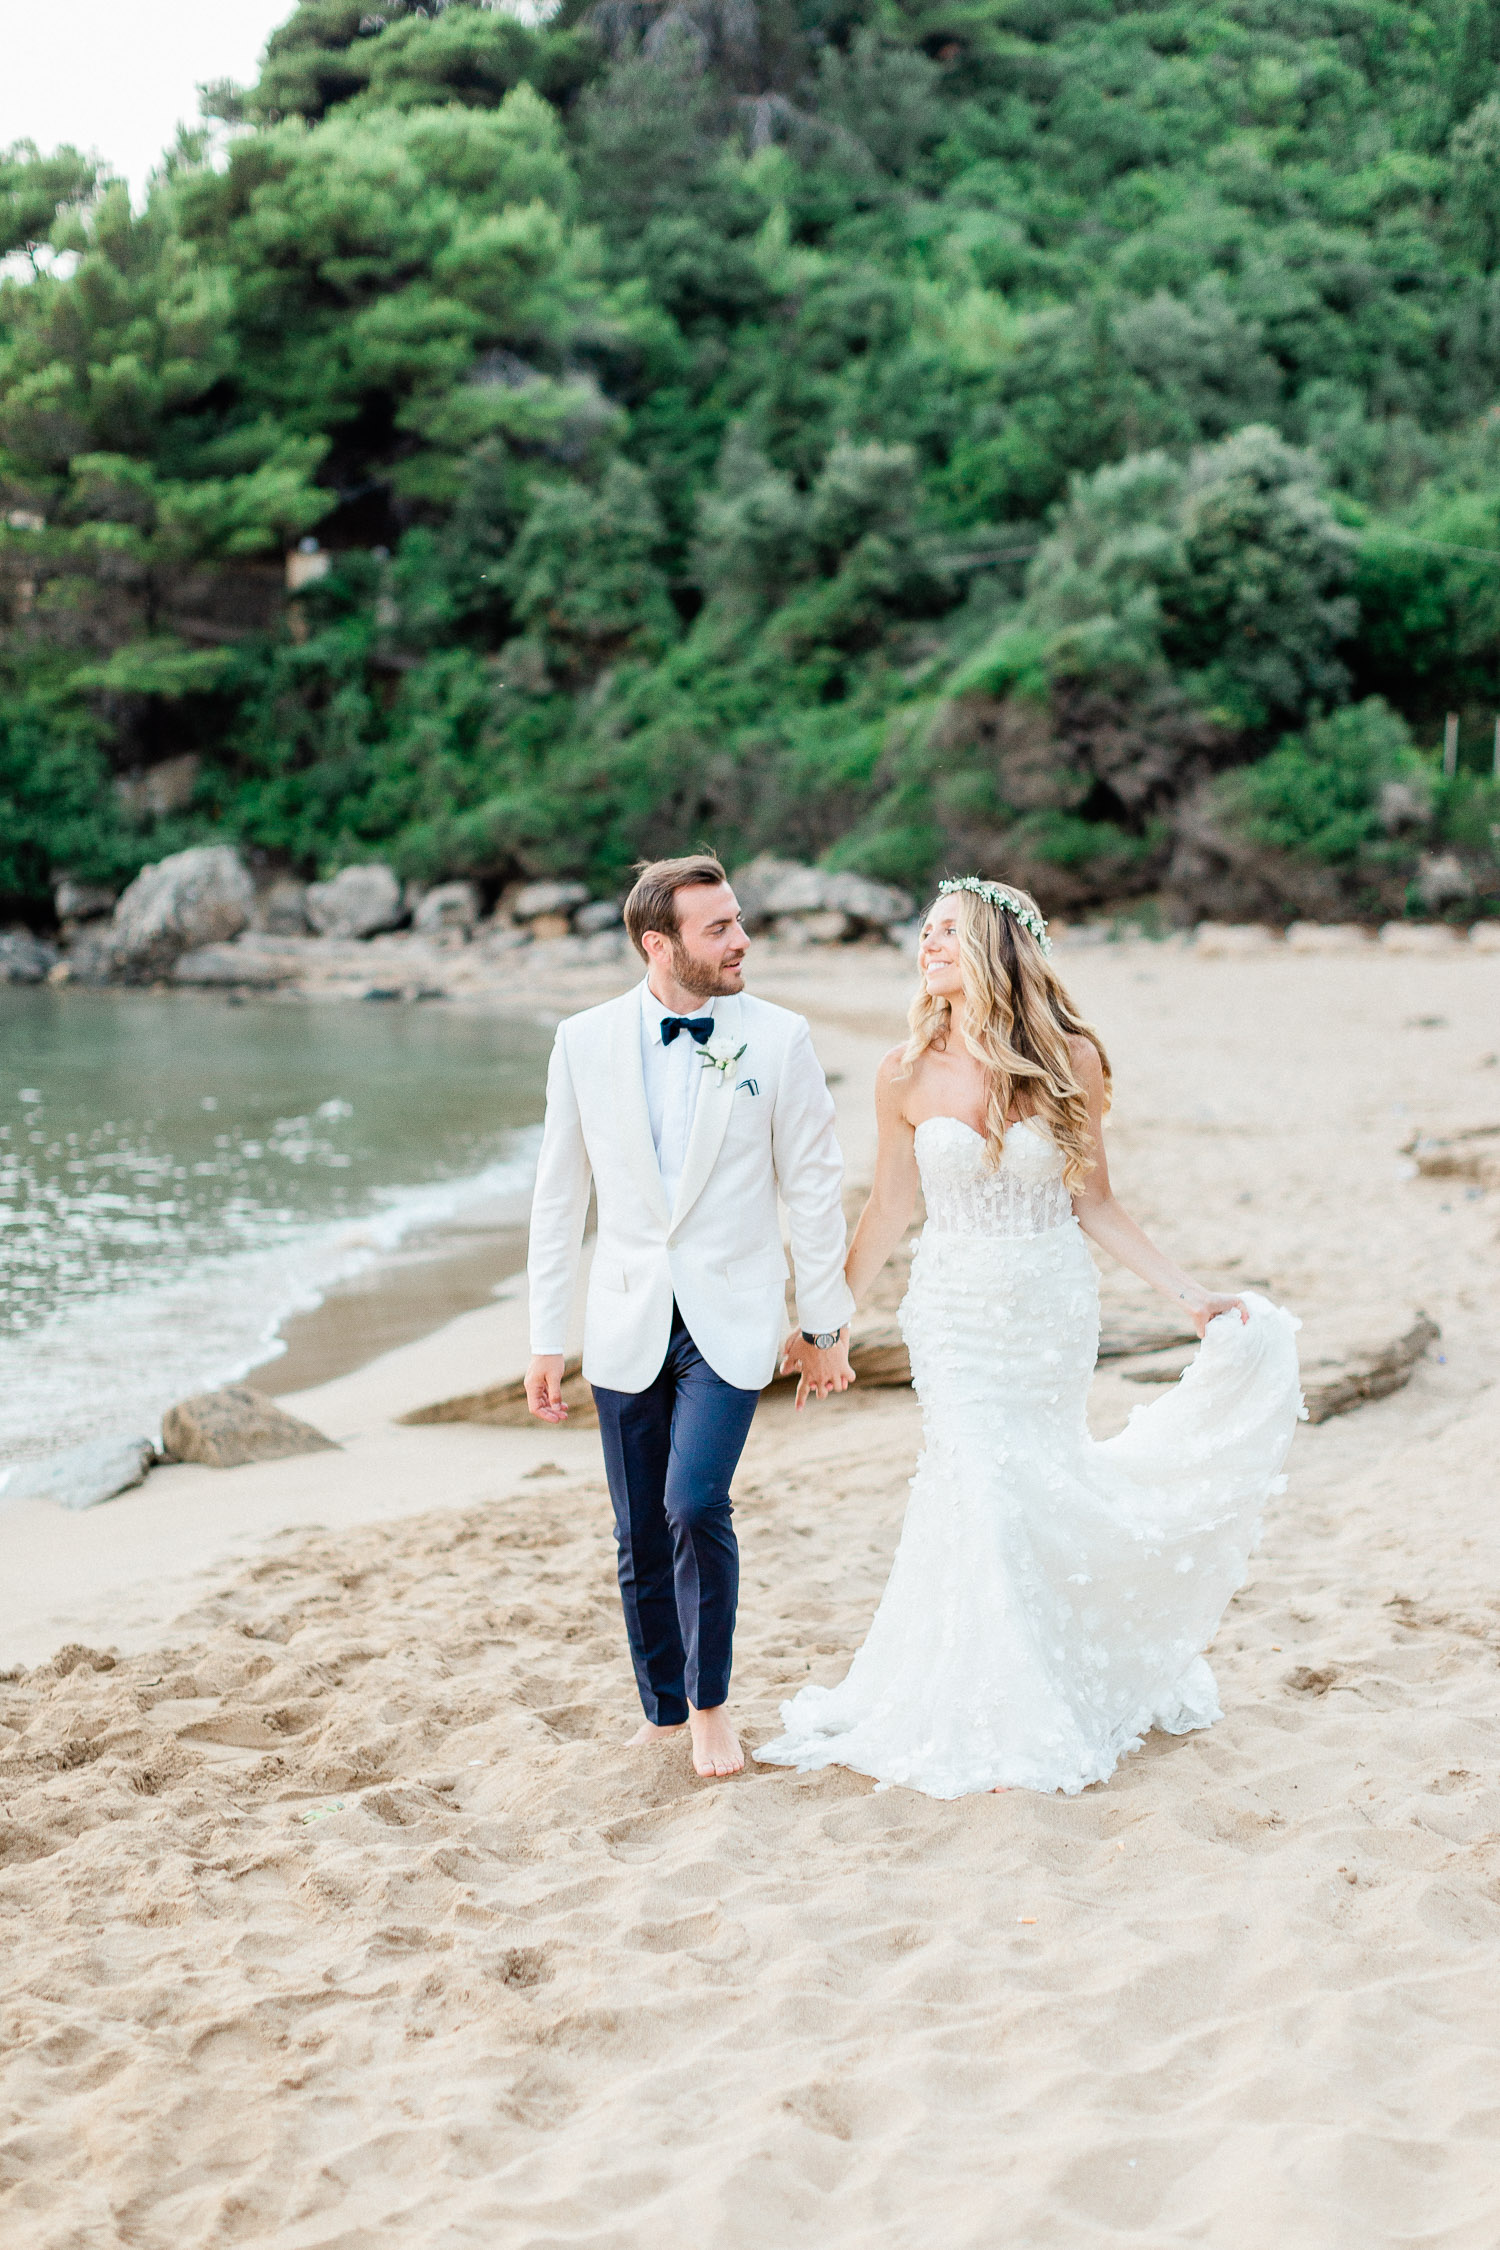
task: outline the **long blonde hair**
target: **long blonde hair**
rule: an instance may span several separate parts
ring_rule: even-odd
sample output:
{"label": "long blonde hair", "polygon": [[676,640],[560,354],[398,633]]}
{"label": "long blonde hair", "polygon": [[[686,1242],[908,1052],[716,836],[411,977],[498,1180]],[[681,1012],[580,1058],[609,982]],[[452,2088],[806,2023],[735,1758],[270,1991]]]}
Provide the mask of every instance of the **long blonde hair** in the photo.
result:
{"label": "long blonde hair", "polygon": [[[1078,1015],[1063,984],[1034,936],[1011,912],[970,890],[955,890],[945,900],[956,908],[959,958],[966,1006],[963,1044],[986,1073],[985,1136],[987,1166],[997,1167],[1004,1145],[1006,1122],[1016,1107],[1045,1130],[1063,1156],[1065,1184],[1072,1193],[1080,1188],[1094,1160],[1087,1096],[1073,1066],[1068,1039],[1086,1037],[1100,1056],[1107,1108],[1113,1074],[1099,1034]],[[930,1046],[944,1047],[953,1028],[949,1001],[919,988],[909,1011],[910,1035],[901,1059],[905,1076]],[[1008,886],[1022,905],[1042,919],[1030,895]]]}

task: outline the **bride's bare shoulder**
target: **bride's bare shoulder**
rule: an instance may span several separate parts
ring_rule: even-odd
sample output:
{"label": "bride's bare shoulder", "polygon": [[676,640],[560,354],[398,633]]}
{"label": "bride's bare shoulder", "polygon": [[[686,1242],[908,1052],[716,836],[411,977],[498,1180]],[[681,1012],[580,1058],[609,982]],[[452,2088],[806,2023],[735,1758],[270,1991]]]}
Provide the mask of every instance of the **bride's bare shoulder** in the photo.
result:
{"label": "bride's bare shoulder", "polygon": [[1085,1091],[1091,1098],[1104,1090],[1104,1074],[1098,1049],[1092,1040],[1081,1034],[1068,1034],[1067,1042],[1070,1058],[1074,1070]]}
{"label": "bride's bare shoulder", "polygon": [[892,1048],[883,1056],[875,1074],[875,1103],[877,1114],[884,1126],[906,1121],[906,1108],[913,1084],[913,1069],[904,1062],[904,1043]]}

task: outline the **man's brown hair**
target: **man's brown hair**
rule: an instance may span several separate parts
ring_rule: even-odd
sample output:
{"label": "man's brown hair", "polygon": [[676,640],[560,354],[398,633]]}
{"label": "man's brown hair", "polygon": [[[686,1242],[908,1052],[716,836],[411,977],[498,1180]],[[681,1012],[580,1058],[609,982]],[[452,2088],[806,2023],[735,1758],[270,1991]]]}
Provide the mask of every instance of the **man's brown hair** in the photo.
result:
{"label": "man's brown hair", "polygon": [[643,938],[646,931],[657,931],[675,942],[681,929],[675,894],[682,888],[717,885],[727,882],[726,871],[718,859],[705,851],[695,854],[640,864],[635,883],[624,904],[623,917],[629,938],[642,958],[646,958]]}

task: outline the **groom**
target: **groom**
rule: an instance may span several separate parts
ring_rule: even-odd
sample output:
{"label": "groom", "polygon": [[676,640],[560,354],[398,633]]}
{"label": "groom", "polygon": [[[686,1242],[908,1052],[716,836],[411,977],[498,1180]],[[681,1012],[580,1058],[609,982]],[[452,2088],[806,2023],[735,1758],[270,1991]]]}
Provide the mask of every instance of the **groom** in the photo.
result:
{"label": "groom", "polygon": [[563,1356],[592,1182],[597,1201],[597,1236],[585,1311],[583,1363],[597,1406],[618,1544],[618,1579],[645,1722],[635,1743],[690,1725],[696,1772],[714,1778],[741,1771],[744,1756],[726,1711],[739,1574],[729,1490],[762,1388],[773,1376],[784,1326],[786,1270],[776,1192],[787,1207],[802,1339],[796,1355],[807,1387],[821,1395],[848,1387],[847,1323],[853,1304],[843,1277],[842,1165],[830,1096],[803,1018],[743,993],[742,966],[749,942],[722,865],[705,854],[645,865],[624,907],[626,930],[646,965],[646,979],[624,996],[562,1022],[549,1069],[545,1128],[532,1209],[529,1262],[532,1350],[525,1390],[534,1416],[561,1422]]}

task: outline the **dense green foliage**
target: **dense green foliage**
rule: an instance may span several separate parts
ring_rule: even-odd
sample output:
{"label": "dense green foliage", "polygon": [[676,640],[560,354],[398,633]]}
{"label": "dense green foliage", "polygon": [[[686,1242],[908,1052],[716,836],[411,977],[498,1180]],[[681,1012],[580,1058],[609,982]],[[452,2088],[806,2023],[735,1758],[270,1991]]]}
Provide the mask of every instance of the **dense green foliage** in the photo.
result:
{"label": "dense green foliage", "polygon": [[[915,882],[954,862],[1024,879],[1062,906],[1165,887],[1184,908],[1214,908],[1215,848],[1319,865],[1354,911],[1421,903],[1424,862],[1445,861],[1448,904],[1500,904],[1500,792],[1488,781],[1500,651],[1500,0],[1181,0],[569,0],[536,28],[477,0],[304,0],[271,42],[257,86],[209,89],[210,125],[168,155],[143,211],[70,151],[0,160],[0,594],[0,892],[43,911],[54,869],[111,880],[195,835],[231,835],[269,862],[312,872],[378,853],[411,877],[577,871],[607,889],[639,853],[711,839],[734,858],[768,846]],[[158,817],[130,778],[186,751],[200,759],[192,803]],[[330,573],[285,601],[283,555],[311,536],[333,555]],[[1431,751],[1448,709],[1462,714],[1463,769],[1444,784]]]}

